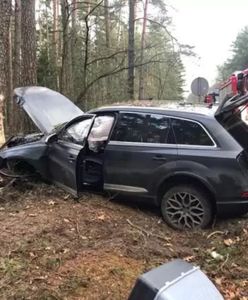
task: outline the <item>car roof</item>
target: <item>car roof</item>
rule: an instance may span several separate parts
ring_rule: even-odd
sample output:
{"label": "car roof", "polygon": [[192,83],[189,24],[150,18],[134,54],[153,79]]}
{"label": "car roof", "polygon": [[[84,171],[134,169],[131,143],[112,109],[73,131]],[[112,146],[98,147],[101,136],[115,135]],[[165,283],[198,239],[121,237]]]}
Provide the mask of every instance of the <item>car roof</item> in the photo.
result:
{"label": "car roof", "polygon": [[138,112],[157,113],[166,115],[171,116],[179,117],[189,119],[201,120],[206,119],[214,119],[215,108],[211,108],[211,109],[204,107],[178,107],[174,108],[168,107],[153,107],[133,106],[108,106],[104,107],[101,107],[90,111],[91,113],[104,112],[117,112],[121,111],[126,112]]}

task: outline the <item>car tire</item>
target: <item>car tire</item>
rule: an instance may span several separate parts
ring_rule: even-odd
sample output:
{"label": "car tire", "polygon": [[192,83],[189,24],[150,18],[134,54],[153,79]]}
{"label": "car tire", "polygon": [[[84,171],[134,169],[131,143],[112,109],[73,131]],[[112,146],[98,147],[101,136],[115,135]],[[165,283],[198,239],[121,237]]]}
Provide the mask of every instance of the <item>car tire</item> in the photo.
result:
{"label": "car tire", "polygon": [[162,198],[161,205],[161,212],[164,219],[169,226],[175,229],[182,230],[187,230],[199,228],[205,228],[211,223],[213,216],[213,211],[211,203],[208,198],[206,193],[202,190],[193,186],[182,185],[178,185],[171,188],[165,192]]}

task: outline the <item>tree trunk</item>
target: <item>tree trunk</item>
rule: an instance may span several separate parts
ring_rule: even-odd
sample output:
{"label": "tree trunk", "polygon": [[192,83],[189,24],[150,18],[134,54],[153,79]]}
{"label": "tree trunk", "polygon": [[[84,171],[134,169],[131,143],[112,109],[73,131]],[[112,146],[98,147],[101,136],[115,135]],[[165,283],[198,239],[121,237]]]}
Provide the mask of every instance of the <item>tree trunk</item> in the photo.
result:
{"label": "tree trunk", "polygon": [[[12,68],[11,63],[12,65],[10,54],[11,56],[11,38],[10,34],[11,12],[11,0],[1,0],[0,3],[0,143],[4,143],[4,124],[5,122],[5,128],[7,127],[8,117],[9,116],[5,114],[8,112],[8,107],[11,100],[12,102],[12,71],[11,73]],[[6,118],[4,122],[4,117]]]}
{"label": "tree trunk", "polygon": [[[83,105],[84,110],[87,110],[88,106],[88,100],[89,99],[85,98],[87,82],[87,69],[89,54],[90,33],[89,18],[89,16],[90,10],[89,11],[85,17],[84,19],[85,23],[86,32],[85,33],[85,43],[84,58],[83,71],[82,90],[84,91],[83,95],[84,94],[81,98],[83,101],[84,102]],[[90,7],[88,3],[88,8],[90,9]]]}
{"label": "tree trunk", "polygon": [[21,0],[15,0],[15,27],[14,44],[14,48],[13,71],[13,83],[14,87],[18,87],[20,83],[21,73]]}
{"label": "tree trunk", "polygon": [[110,24],[109,7],[109,0],[104,0],[104,13],[105,29],[106,46],[106,48],[108,48],[109,50],[110,46]]}
{"label": "tree trunk", "polygon": [[[21,3],[22,20],[21,25],[22,44],[21,45],[22,62],[21,73],[21,86],[30,86],[37,85],[37,70],[36,47],[36,34],[35,11],[35,1],[31,0],[22,0]],[[26,115],[22,114],[20,121],[19,127],[23,132],[32,131],[34,127],[30,120]]]}
{"label": "tree trunk", "polygon": [[76,59],[76,53],[77,47],[76,49],[77,37],[77,0],[72,0],[72,7],[71,16],[72,20],[71,25],[71,45],[70,43],[71,49],[71,63],[72,81],[72,98],[75,99],[76,95],[75,91],[75,87],[76,71],[77,62]]}
{"label": "tree trunk", "polygon": [[[110,42],[110,23],[109,6],[109,0],[104,0],[104,13],[105,29],[105,33],[106,49],[108,53],[111,47]],[[106,79],[106,98],[108,102],[111,96],[110,89],[111,91],[111,79],[112,78],[108,77]],[[107,67],[105,68],[109,68],[109,64],[105,66]],[[102,104],[104,104],[103,102]]]}
{"label": "tree trunk", "polygon": [[128,98],[131,100],[135,99],[134,98],[134,65],[135,53],[134,34],[135,11],[135,0],[129,0],[129,19],[128,38]]}
{"label": "tree trunk", "polygon": [[72,81],[71,60],[71,48],[69,42],[69,18],[70,14],[69,9],[69,4],[67,0],[61,0],[61,4],[62,24],[62,63],[60,77],[61,87],[60,89],[62,93],[70,97],[72,89],[71,86]]}
{"label": "tree trunk", "polygon": [[59,40],[58,21],[58,8],[59,10],[58,4],[58,0],[53,0],[53,33],[52,37],[53,41],[53,47],[52,54],[55,73],[56,83],[56,89],[59,89],[60,84],[59,80],[58,69],[58,58]]}
{"label": "tree trunk", "polygon": [[23,86],[36,85],[37,83],[37,72],[36,49],[36,35],[35,12],[35,1],[31,0],[21,0],[22,22],[21,21],[22,26],[21,30],[22,36],[22,50],[21,48],[22,56],[22,76],[21,80]]}
{"label": "tree trunk", "polygon": [[144,56],[145,40],[146,30],[147,18],[148,0],[145,0],[144,12],[143,23],[141,41],[141,47],[140,60],[140,64],[139,81],[139,100],[143,100],[144,98],[144,71],[143,60]]}

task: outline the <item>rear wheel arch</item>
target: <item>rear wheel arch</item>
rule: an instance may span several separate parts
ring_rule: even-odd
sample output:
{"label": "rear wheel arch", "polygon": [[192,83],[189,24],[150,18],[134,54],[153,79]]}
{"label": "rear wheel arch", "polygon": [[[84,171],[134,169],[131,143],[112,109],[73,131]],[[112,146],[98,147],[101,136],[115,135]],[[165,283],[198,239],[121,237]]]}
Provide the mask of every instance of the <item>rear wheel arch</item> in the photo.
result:
{"label": "rear wheel arch", "polygon": [[206,195],[209,200],[212,207],[213,212],[215,215],[217,210],[216,207],[216,199],[215,194],[212,188],[205,181],[200,178],[193,175],[185,174],[177,174],[164,179],[159,185],[157,191],[157,196],[156,201],[158,206],[160,206],[164,194],[168,191],[173,187],[181,185],[187,185],[192,186],[198,189],[206,194]]}

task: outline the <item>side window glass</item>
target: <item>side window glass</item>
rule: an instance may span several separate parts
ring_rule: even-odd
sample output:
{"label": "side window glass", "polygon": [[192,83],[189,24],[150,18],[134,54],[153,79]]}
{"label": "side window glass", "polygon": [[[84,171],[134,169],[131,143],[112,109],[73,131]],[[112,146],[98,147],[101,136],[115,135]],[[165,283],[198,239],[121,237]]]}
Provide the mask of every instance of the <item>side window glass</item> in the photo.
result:
{"label": "side window glass", "polygon": [[92,119],[85,119],[87,120],[83,120],[71,125],[71,126],[66,129],[60,137],[60,139],[64,140],[65,141],[74,143],[79,144],[83,144],[88,133],[88,131],[92,121]]}
{"label": "side window glass", "polygon": [[152,114],[147,116],[147,121],[146,142],[149,143],[172,143],[172,137],[170,133],[170,123],[168,118],[162,115],[156,114]]}
{"label": "side window glass", "polygon": [[116,141],[139,142],[145,142],[146,126],[146,116],[145,114],[133,113],[122,113],[124,114],[120,114],[118,120],[111,137],[111,140]]}
{"label": "side window glass", "polygon": [[177,145],[178,144],[185,145],[192,145],[209,146],[213,146],[214,144],[204,129],[198,123],[191,121],[176,119],[172,119],[172,125],[176,140]]}

